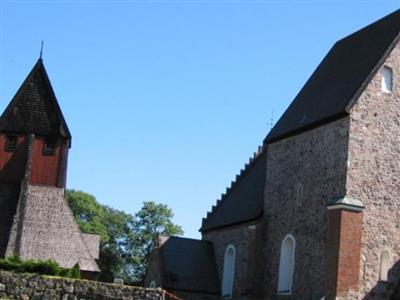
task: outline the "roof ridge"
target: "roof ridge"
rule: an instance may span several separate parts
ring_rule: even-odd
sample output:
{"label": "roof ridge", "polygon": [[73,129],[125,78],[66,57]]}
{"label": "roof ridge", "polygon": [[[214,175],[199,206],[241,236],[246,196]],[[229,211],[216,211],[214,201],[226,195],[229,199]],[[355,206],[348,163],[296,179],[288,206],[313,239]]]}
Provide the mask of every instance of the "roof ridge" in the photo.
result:
{"label": "roof ridge", "polygon": [[176,239],[187,240],[195,242],[206,243],[211,243],[210,241],[206,240],[199,239],[187,237],[179,236],[172,235],[174,236],[170,236],[169,239],[172,238]]}
{"label": "roof ridge", "polygon": [[255,164],[255,163],[264,151],[264,147],[262,146],[258,146],[257,151],[253,153],[253,155],[249,158],[248,162],[244,164],[244,168],[240,169],[240,173],[236,175],[234,180],[231,183],[229,187],[227,187],[225,193],[222,193],[220,198],[216,200],[215,205],[212,205],[212,207],[211,211],[207,211],[206,217],[202,218],[202,227],[203,227],[208,218],[212,216],[225,201],[227,197],[236,187],[242,180],[248,172]]}

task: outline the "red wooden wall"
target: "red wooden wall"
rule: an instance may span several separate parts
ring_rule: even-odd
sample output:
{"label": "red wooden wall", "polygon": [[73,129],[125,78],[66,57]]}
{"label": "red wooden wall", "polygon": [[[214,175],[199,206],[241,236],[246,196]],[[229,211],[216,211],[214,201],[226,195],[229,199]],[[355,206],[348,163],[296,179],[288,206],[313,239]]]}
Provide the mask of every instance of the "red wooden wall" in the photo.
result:
{"label": "red wooden wall", "polygon": [[33,184],[59,186],[59,176],[63,176],[59,171],[64,171],[62,167],[62,160],[66,159],[63,154],[63,149],[64,145],[58,145],[56,149],[54,155],[50,156],[43,155],[43,150],[45,142],[44,138],[35,138],[32,147],[32,158],[30,179],[30,183]]}
{"label": "red wooden wall", "polygon": [[[60,143],[55,150],[55,154],[53,155],[47,156],[43,154],[43,149],[45,142],[45,138],[36,137],[33,142],[32,147],[32,155],[30,179],[31,184],[56,186],[61,187],[65,187],[68,153],[68,143]],[[0,135],[0,180],[8,182],[20,182],[23,178],[26,166],[28,149],[28,138],[25,136],[21,136],[17,138],[17,149],[13,152],[9,152],[5,151],[6,137],[5,135]]]}
{"label": "red wooden wall", "polygon": [[23,179],[27,158],[27,151],[28,141],[26,137],[22,136],[17,138],[17,147],[15,152],[9,152],[5,151],[6,141],[6,135],[0,135],[0,180],[7,182],[19,182]]}

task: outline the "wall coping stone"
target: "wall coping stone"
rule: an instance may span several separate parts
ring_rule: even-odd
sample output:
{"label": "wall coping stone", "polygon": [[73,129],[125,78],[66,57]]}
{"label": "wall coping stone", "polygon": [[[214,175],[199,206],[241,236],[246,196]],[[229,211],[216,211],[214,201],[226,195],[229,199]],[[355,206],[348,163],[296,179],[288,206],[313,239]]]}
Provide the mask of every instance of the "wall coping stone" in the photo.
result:
{"label": "wall coping stone", "polygon": [[346,195],[347,196],[337,198],[330,201],[327,206],[328,210],[338,209],[342,209],[354,211],[362,211],[365,207],[361,201],[359,200]]}

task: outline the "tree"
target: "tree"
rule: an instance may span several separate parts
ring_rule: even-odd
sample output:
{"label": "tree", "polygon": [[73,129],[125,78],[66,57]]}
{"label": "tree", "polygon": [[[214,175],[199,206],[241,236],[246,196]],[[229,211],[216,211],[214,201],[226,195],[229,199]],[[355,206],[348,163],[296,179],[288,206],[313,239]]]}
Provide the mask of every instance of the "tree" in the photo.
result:
{"label": "tree", "polygon": [[174,215],[171,209],[167,205],[161,204],[157,204],[151,201],[149,202],[144,202],[142,209],[137,213],[135,215],[134,227],[137,234],[136,246],[137,256],[140,260],[136,270],[137,274],[135,275],[142,279],[143,279],[148,266],[148,260],[153,244],[159,235],[169,236],[176,235],[183,235],[183,231],[181,227],[173,223],[171,219],[172,219]]}
{"label": "tree", "polygon": [[66,190],[66,197],[76,220],[79,225],[82,232],[87,233],[100,234],[100,255],[98,263],[101,270],[100,280],[107,281],[111,281],[116,277],[124,279],[124,281],[131,284],[142,282],[147,269],[149,255],[153,241],[159,234],[166,235],[178,235],[183,234],[181,227],[174,224],[171,220],[174,212],[165,205],[152,202],[145,202],[141,210],[133,216],[130,214],[108,207],[97,202],[94,196],[81,191],[71,190]]}

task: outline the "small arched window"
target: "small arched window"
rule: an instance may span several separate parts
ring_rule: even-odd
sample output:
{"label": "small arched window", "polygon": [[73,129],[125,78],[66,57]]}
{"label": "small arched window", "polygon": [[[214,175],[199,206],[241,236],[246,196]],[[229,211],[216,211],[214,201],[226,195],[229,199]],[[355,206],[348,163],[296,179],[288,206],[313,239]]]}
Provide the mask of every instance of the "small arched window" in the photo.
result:
{"label": "small arched window", "polygon": [[235,260],[235,255],[236,255],[234,246],[233,245],[229,245],[226,249],[224,257],[223,273],[222,282],[222,287],[221,289],[222,293],[222,297],[227,298],[231,298],[233,289],[234,282]]}
{"label": "small arched window", "polygon": [[295,197],[297,206],[302,206],[303,194],[303,185],[300,183],[298,183],[295,188]]}
{"label": "small arched window", "polygon": [[392,69],[386,66],[384,66],[382,70],[382,75],[381,88],[383,92],[387,93],[391,93],[393,88],[393,73]]}
{"label": "small arched window", "polygon": [[291,235],[287,235],[282,242],[280,256],[279,271],[278,290],[278,294],[290,295],[292,292],[292,283],[294,270],[295,248],[296,245],[294,237]]}
{"label": "small arched window", "polygon": [[152,280],[149,285],[149,288],[154,288],[152,289],[156,288],[156,284],[155,280]]}
{"label": "small arched window", "polygon": [[383,251],[382,251],[380,259],[380,271],[379,280],[382,281],[387,281],[388,277],[389,267],[389,262],[390,258],[389,251],[385,250]]}

